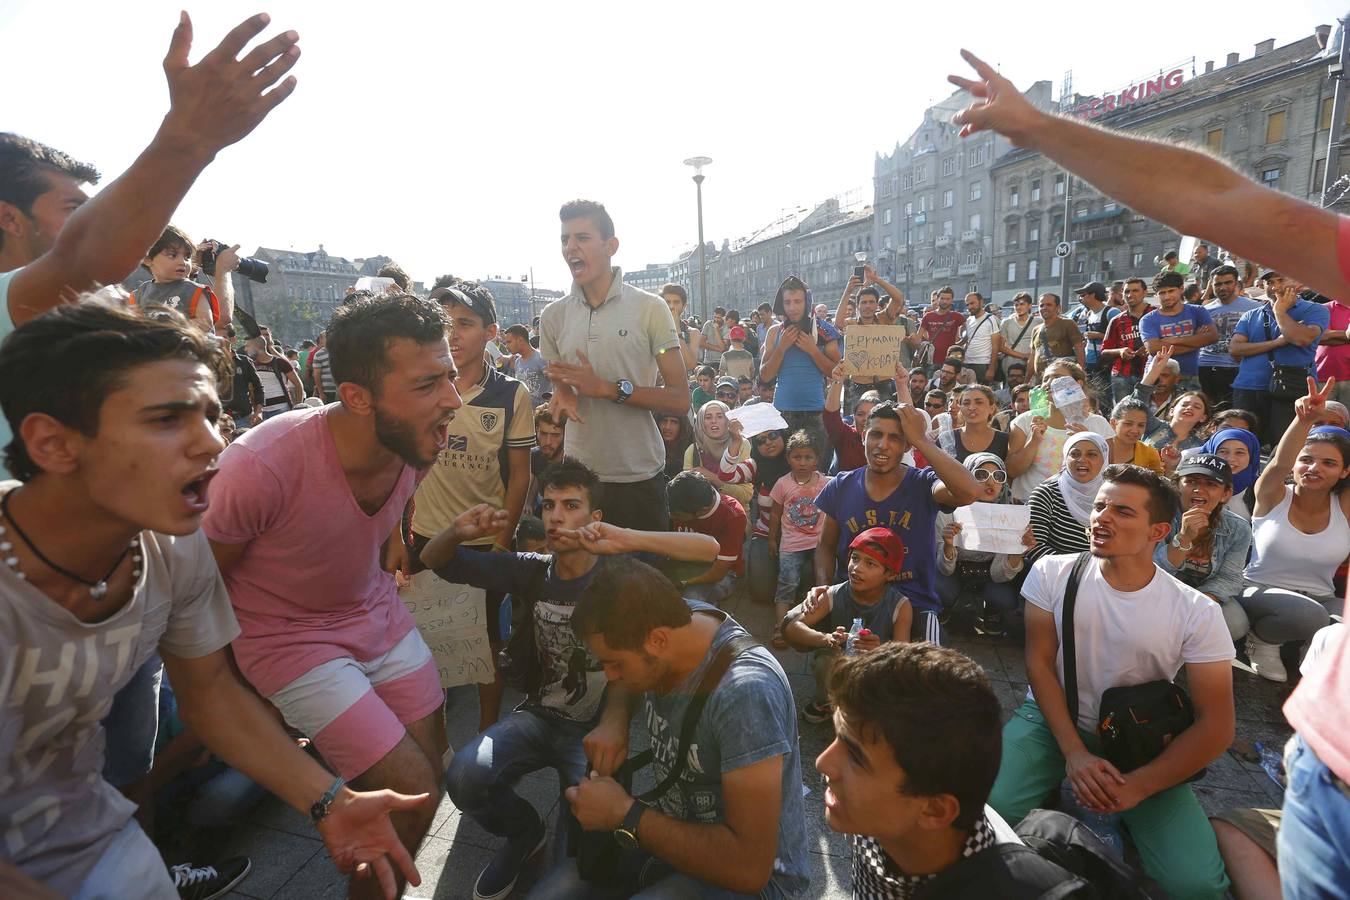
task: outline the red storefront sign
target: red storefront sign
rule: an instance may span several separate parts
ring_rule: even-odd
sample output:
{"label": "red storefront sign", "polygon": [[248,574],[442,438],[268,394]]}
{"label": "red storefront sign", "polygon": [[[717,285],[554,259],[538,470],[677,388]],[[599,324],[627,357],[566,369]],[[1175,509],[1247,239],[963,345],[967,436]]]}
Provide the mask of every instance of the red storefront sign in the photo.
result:
{"label": "red storefront sign", "polygon": [[1184,69],[1177,68],[1156,78],[1133,85],[1119,92],[1081,102],[1074,111],[1077,116],[1084,118],[1096,118],[1120,108],[1141,102],[1180,87],[1184,79]]}

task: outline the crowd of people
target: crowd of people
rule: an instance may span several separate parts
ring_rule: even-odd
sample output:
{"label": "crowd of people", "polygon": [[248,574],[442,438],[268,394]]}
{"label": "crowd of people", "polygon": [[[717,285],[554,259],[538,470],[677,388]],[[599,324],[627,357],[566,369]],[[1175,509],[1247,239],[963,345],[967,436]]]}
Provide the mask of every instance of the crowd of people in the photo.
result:
{"label": "crowd of people", "polygon": [[[750,311],[716,308],[700,323],[678,283],[648,294],[623,280],[614,221],[601,203],[575,199],[559,209],[561,250],[573,287],[532,322],[502,323],[486,286],[446,274],[422,297],[399,265],[384,268],[388,291],[351,291],[319,335],[292,348],[234,302],[235,247],[196,242],[168,219],[215,153],[245,136],[294,89],[295,32],[255,44],[268,17],[249,18],[194,66],[185,14],[165,60],[173,104],[153,142],[125,174],[87,200],[98,171],[27,137],[0,135],[0,437],[8,479],[0,484],[0,755],[0,894],[18,897],[219,897],[248,875],[245,857],[165,865],[162,848],[181,828],[230,825],[269,792],[310,817],[355,897],[401,895],[442,796],[501,842],[472,884],[475,898],[505,898],[554,843],[531,897],[800,897],[812,894],[798,719],[835,735],[818,759],[827,825],[852,837],[855,897],[1099,896],[1134,877],[1073,868],[1126,834],[1140,870],[1171,898],[1346,896],[1350,761],[1350,650],[1340,621],[1350,538],[1350,304],[1350,236],[1348,222],[1256,186],[1207,155],[1042,114],[974,56],[965,130],[994,129],[1055,159],[1142,213],[1213,240],[1149,278],[1014,298],[1007,309],[945,286],[917,305],[866,265],[830,309],[795,275]],[[1286,750],[1285,815],[1243,809],[1209,819],[1189,783],[1232,744],[1235,700],[1251,677],[1299,683],[1283,710],[1297,732]],[[450,748],[439,664],[402,594],[436,597],[463,584],[484,591],[476,617],[494,664],[478,686],[479,734]],[[1029,692],[1008,723],[981,667],[947,646],[952,632],[1024,643]],[[851,334],[874,325],[900,326],[894,374],[851,377],[841,357]],[[556,770],[564,796],[553,831],[515,787],[537,769]],[[1026,531],[992,552],[959,510],[1019,513]],[[773,610],[773,628],[753,635],[725,610],[739,596]],[[782,666],[805,653],[817,689],[798,702]],[[1037,854],[1046,840],[1077,842],[1080,856]],[[1181,197],[1153,177],[1163,167],[1184,174]],[[649,764],[656,789],[634,793],[632,771]],[[137,290],[100,289],[141,265]],[[1062,824],[1072,813],[1106,843]],[[525,699],[503,715],[507,684]],[[634,730],[651,749],[629,759]]]}

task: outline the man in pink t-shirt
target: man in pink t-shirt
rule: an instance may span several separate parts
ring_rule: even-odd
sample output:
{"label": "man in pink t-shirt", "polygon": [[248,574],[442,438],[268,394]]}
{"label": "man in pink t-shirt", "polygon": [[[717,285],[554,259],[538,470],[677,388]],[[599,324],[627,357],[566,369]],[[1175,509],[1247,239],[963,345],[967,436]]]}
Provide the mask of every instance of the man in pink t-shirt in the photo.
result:
{"label": "man in pink t-shirt", "polygon": [[1350,317],[1350,300],[1332,299],[1326,305],[1330,318],[1329,326],[1318,338],[1315,359],[1316,374],[1319,382],[1323,382],[1333,377],[1338,381],[1333,389],[1333,398],[1344,404],[1350,404]]}
{"label": "man in pink t-shirt", "polygon": [[[407,294],[387,294],[342,305],[328,329],[329,360],[338,388],[339,404],[284,413],[249,431],[223,452],[204,525],[242,630],[232,649],[243,676],[294,726],[312,738],[325,760],[347,780],[364,789],[440,794],[445,743],[439,676],[430,652],[397,594],[394,576],[382,568],[381,547],[388,541],[387,561],[407,564],[399,523],[419,479],[447,443],[448,425],[460,404],[441,306]],[[396,829],[413,857],[435,814],[435,803],[392,816]],[[368,882],[352,882],[353,896],[370,889]]]}

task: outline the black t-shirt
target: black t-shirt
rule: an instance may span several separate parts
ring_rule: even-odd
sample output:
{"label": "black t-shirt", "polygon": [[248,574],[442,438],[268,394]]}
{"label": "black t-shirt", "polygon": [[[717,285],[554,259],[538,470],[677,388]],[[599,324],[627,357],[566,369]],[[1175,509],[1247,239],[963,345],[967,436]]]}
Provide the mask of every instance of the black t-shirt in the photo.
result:
{"label": "black t-shirt", "polygon": [[[249,415],[253,408],[253,395],[261,402],[263,395],[262,385],[253,362],[244,354],[237,351],[232,353],[234,368],[232,392],[224,407],[235,419]],[[251,395],[251,390],[257,393]]]}

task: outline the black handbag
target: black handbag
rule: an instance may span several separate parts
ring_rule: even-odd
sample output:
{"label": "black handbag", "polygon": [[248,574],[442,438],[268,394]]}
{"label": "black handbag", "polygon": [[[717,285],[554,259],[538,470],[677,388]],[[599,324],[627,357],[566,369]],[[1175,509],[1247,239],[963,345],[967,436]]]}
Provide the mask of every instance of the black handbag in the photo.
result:
{"label": "black handbag", "polygon": [[[1100,743],[1100,754],[1123,773],[1142,767],[1160,755],[1172,739],[1194,723],[1194,711],[1189,695],[1173,682],[1161,679],[1136,685],[1118,686],[1107,689],[1100,697],[1096,733]],[[1064,687],[1070,720],[1077,726],[1079,704],[1076,667],[1076,646],[1073,617],[1079,583],[1083,572],[1092,558],[1090,552],[1082,552],[1076,559],[1065,589],[1062,622],[1064,657]],[[1185,780],[1196,781],[1207,773],[1203,768]]]}
{"label": "black handbag", "polygon": [[[1268,392],[1272,398],[1283,400],[1293,400],[1306,395],[1309,372],[1307,367],[1280,365],[1275,362],[1274,351],[1268,351],[1267,355],[1272,367],[1272,371],[1268,388]],[[1273,340],[1270,322],[1263,310],[1262,319],[1267,342]]]}
{"label": "black handbag", "polygon": [[[638,801],[648,804],[661,798],[683,775],[699,720],[709,698],[736,657],[758,643],[748,635],[732,638],[722,645],[705,671],[683,716],[675,761],[667,775],[656,787],[636,797]],[[569,821],[569,845],[577,860],[578,873],[584,881],[599,883],[611,882],[626,850],[619,844],[612,831],[584,831],[574,818]],[[626,760],[613,776],[630,794],[633,774],[653,761],[653,751],[648,749]]]}

